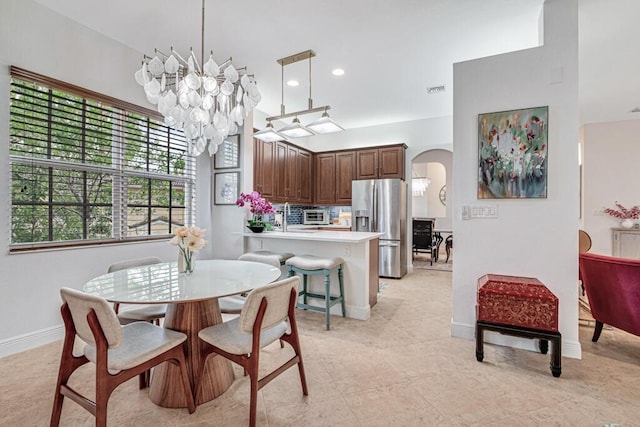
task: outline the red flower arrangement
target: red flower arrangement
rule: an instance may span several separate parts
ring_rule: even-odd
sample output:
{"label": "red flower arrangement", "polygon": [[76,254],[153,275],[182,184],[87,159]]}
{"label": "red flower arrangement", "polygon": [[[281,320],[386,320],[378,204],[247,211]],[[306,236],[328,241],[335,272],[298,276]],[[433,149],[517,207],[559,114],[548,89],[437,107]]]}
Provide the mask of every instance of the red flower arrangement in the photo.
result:
{"label": "red flower arrangement", "polygon": [[622,219],[640,219],[640,207],[636,205],[628,209],[623,206],[616,201],[615,205],[616,205],[617,209],[604,208],[604,212],[614,217]]}

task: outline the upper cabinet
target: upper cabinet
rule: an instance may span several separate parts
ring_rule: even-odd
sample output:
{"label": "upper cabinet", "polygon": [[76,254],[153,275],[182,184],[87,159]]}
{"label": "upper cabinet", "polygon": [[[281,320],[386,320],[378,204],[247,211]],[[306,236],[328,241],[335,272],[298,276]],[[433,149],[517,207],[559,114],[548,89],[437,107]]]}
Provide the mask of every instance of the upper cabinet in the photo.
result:
{"label": "upper cabinet", "polygon": [[402,144],[371,148],[314,153],[284,141],[274,142],[264,142],[254,138],[254,188],[273,203],[287,202],[304,205],[351,205],[351,180],[362,179],[405,178],[405,154],[406,146]]}
{"label": "upper cabinet", "polygon": [[397,145],[357,150],[356,173],[356,179],[361,180],[366,179],[405,178],[405,156],[406,144]]}
{"label": "upper cabinet", "polygon": [[343,151],[339,152],[336,152],[336,191],[335,202],[338,204],[351,204],[352,196],[352,182],[355,178],[357,161],[356,156],[356,151]]}
{"label": "upper cabinet", "polygon": [[351,204],[351,182],[355,178],[356,158],[356,151],[341,151],[333,152],[319,153],[315,155],[316,161],[315,204],[320,205],[337,205]]}
{"label": "upper cabinet", "polygon": [[300,204],[310,204],[313,202],[312,183],[313,161],[313,157],[312,153],[304,149],[289,145],[288,148],[287,162],[288,188],[286,201],[294,202]]}
{"label": "upper cabinet", "polygon": [[254,184],[253,188],[267,198],[272,199],[276,196],[276,142],[265,142],[254,138]]}
{"label": "upper cabinet", "polygon": [[254,188],[273,203],[280,203],[287,202],[299,204],[311,204],[313,200],[312,185],[313,153],[282,141],[274,142],[266,142],[254,139]]}

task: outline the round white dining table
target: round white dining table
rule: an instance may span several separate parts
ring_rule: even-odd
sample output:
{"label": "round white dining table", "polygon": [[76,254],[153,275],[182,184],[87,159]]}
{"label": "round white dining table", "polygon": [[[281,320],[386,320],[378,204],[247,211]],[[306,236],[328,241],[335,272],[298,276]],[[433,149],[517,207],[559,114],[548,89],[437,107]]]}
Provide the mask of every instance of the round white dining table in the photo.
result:
{"label": "round white dining table", "polygon": [[[100,296],[113,303],[134,304],[168,304],[164,324],[165,328],[180,331],[187,335],[186,353],[188,370],[192,385],[195,385],[196,375],[200,366],[200,341],[197,334],[201,329],[223,322],[217,298],[248,292],[279,279],[281,273],[280,269],[261,263],[232,260],[198,260],[191,274],[178,273],[177,262],[155,264],[131,268],[106,274],[93,278],[83,286],[84,292]],[[178,368],[169,363],[163,363],[154,369],[149,394],[153,402],[164,407],[187,407]],[[232,384],[234,377],[231,363],[223,357],[210,357],[205,368],[201,392],[197,398],[196,405],[211,400],[223,393]]]}

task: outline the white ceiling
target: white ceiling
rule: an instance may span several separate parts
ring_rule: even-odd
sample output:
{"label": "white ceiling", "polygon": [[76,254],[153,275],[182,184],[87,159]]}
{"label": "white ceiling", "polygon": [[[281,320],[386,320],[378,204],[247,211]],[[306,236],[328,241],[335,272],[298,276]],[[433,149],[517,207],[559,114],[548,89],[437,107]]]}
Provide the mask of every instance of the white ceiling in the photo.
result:
{"label": "white ceiling", "polygon": [[[313,106],[331,105],[331,117],[346,128],[351,128],[452,115],[452,63],[537,46],[539,21],[543,0],[272,0],[208,1],[206,6],[205,51],[212,50],[218,63],[232,56],[235,66],[246,66],[256,77],[263,99],[257,108],[269,116],[279,114],[281,98],[281,67],[275,60],[312,48],[318,55],[311,61]],[[580,70],[581,122],[637,118],[628,111],[640,104],[640,84],[634,72],[640,64],[636,41],[640,39],[640,27],[634,24],[640,14],[640,0],[615,0],[616,7],[603,0],[580,0]],[[201,44],[201,0],[35,0],[46,6],[143,53],[153,54],[155,48],[167,52],[172,45],[186,56],[191,45],[199,55]],[[298,79],[302,84],[296,88],[284,87],[286,112],[306,109],[308,94],[308,62],[304,61],[284,67],[285,79]],[[426,87],[446,85],[445,93],[427,95]],[[345,76],[333,77],[330,71],[337,66],[345,69]],[[132,78],[140,63],[130,64]]]}

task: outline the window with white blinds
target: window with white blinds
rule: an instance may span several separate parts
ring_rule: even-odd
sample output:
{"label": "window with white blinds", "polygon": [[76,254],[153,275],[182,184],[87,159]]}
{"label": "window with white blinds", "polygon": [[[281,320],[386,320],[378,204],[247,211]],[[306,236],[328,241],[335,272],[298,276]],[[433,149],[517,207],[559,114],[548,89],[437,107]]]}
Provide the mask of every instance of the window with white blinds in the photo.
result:
{"label": "window with white blinds", "polygon": [[166,126],[155,112],[109,97],[11,66],[10,123],[11,203],[11,251],[53,247],[108,243],[165,237],[177,226],[193,224],[195,184],[195,160],[187,155],[187,144],[183,133]]}

